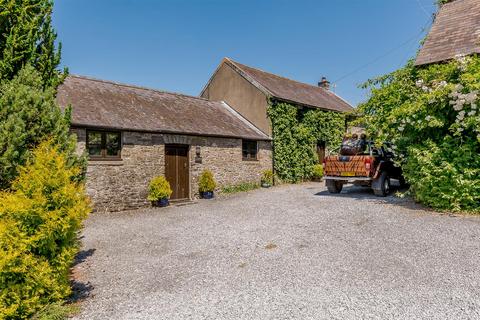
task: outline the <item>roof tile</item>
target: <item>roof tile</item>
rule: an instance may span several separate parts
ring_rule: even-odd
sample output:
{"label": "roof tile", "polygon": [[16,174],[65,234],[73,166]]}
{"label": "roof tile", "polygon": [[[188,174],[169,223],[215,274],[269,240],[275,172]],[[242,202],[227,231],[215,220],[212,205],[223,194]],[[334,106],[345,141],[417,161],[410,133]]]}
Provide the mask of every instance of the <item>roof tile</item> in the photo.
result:
{"label": "roof tile", "polygon": [[457,55],[468,55],[476,53],[480,53],[480,0],[453,0],[455,1],[443,5],[439,11],[424,44],[417,57],[415,65],[424,65],[449,60],[453,58]]}
{"label": "roof tile", "polygon": [[254,68],[242,64],[227,58],[223,60],[235,69],[260,90],[274,98],[288,102],[328,110],[343,112],[347,112],[353,110],[351,105],[331,91],[320,87],[299,82],[273,74]]}

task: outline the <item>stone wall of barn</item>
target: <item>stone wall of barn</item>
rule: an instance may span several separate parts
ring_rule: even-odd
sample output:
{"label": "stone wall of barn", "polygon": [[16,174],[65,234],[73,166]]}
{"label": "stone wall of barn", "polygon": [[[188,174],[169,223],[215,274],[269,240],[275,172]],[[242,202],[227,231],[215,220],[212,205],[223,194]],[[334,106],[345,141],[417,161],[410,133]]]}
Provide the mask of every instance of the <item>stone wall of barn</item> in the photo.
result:
{"label": "stone wall of barn", "polygon": [[[147,195],[148,183],[153,177],[164,174],[165,144],[184,144],[190,146],[189,156],[190,166],[190,199],[198,198],[198,179],[201,172],[205,169],[211,170],[215,177],[219,189],[223,186],[240,184],[246,182],[254,182],[259,183],[262,171],[272,169],[272,160],[271,143],[267,141],[259,141],[258,161],[242,161],[241,139],[222,138],[133,132],[122,132],[122,143],[121,160],[113,161],[88,161],[86,188],[92,200],[96,211],[120,211],[145,207],[150,205],[146,199]],[[77,134],[78,140],[78,153],[85,151],[86,129],[71,129]],[[195,162],[197,145],[200,147],[201,163]]]}

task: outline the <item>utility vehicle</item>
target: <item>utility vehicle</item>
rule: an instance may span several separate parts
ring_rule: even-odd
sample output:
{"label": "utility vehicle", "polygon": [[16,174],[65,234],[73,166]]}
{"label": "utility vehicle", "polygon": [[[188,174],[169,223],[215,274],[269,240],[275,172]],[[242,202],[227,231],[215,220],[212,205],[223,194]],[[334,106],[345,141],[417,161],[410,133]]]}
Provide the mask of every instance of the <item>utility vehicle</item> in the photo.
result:
{"label": "utility vehicle", "polygon": [[391,144],[385,143],[380,147],[376,147],[372,141],[365,141],[365,150],[355,155],[329,155],[323,160],[324,172],[324,177],[328,191],[331,193],[341,193],[343,185],[351,183],[372,188],[375,195],[385,197],[390,193],[391,179],[398,179],[401,186],[405,185],[405,181],[403,177],[401,168],[395,166],[393,161],[394,157],[393,152],[389,151]]}

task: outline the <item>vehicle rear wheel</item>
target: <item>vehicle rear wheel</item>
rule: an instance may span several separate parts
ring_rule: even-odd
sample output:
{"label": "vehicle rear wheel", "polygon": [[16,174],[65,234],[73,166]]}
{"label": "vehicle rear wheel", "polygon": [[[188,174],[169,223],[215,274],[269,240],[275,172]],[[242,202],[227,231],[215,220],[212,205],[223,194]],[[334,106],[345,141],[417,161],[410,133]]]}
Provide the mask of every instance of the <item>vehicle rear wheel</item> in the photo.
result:
{"label": "vehicle rear wheel", "polygon": [[387,196],[390,192],[390,179],[387,174],[386,172],[382,172],[380,176],[372,182],[372,188],[376,196],[380,196],[383,197]]}
{"label": "vehicle rear wheel", "polygon": [[326,180],[326,184],[327,188],[330,193],[339,193],[341,192],[343,187],[343,183],[341,181],[331,180]]}

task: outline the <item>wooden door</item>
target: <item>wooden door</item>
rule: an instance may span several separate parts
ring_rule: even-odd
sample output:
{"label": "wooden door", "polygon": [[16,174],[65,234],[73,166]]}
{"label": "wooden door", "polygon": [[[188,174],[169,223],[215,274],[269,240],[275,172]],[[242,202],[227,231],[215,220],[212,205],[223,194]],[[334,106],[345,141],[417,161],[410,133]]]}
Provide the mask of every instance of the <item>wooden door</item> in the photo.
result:
{"label": "wooden door", "polygon": [[318,158],[319,159],[319,163],[322,164],[325,157],[325,153],[326,145],[324,141],[318,141],[317,144],[317,148],[316,146]]}
{"label": "wooden door", "polygon": [[171,198],[172,200],[185,199],[189,199],[189,173],[188,146],[174,145],[165,145],[165,175],[173,191]]}

